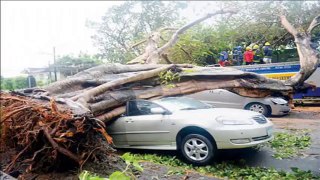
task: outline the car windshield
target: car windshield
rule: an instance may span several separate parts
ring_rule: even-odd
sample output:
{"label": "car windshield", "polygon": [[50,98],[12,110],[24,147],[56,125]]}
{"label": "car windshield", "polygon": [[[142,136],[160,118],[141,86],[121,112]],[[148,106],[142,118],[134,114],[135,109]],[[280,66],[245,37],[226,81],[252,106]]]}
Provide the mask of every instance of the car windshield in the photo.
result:
{"label": "car windshield", "polygon": [[191,98],[183,97],[169,97],[167,98],[163,98],[154,102],[156,102],[167,109],[172,111],[181,110],[189,110],[204,109],[208,109],[213,107],[209,105],[202,102]]}

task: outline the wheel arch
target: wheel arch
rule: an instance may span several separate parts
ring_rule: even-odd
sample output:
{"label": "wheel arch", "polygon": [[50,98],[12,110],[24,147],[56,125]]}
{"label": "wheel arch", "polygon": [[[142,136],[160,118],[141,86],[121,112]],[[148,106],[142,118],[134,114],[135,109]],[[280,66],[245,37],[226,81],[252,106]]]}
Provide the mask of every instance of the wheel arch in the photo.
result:
{"label": "wheel arch", "polygon": [[268,111],[267,116],[270,116],[272,113],[272,109],[270,105],[259,102],[249,102],[251,103],[247,103],[244,107],[245,110],[248,110],[249,109],[249,105],[250,106],[253,104],[260,104],[266,106]]}
{"label": "wheel arch", "polygon": [[214,138],[209,132],[204,129],[200,127],[194,126],[189,126],[185,127],[179,131],[176,137],[177,149],[178,151],[180,148],[180,147],[183,137],[187,136],[189,134],[199,134],[204,136],[209,139],[212,143],[212,144],[216,149],[217,147],[216,142]]}

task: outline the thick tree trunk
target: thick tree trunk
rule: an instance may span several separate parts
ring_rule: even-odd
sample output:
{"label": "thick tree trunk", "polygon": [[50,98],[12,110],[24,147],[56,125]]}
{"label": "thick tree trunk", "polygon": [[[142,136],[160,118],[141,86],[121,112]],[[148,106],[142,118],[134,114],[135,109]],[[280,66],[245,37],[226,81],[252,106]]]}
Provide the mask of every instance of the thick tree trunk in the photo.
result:
{"label": "thick tree trunk", "polygon": [[284,15],[281,15],[280,18],[282,24],[289,33],[294,36],[295,42],[299,56],[300,62],[300,71],[296,74],[286,81],[286,85],[291,86],[299,86],[303,84],[306,79],[308,79],[317,68],[320,62],[320,57],[319,52],[316,51],[316,50],[311,47],[311,34],[313,29],[320,24],[320,15],[314,18],[309,27],[305,32],[300,32],[292,26]]}
{"label": "thick tree trunk", "polygon": [[101,94],[108,90],[108,89],[128,83],[138,81],[144,80],[158,75],[161,72],[169,69],[173,67],[173,65],[164,65],[164,66],[148,71],[139,73],[133,76],[122,78],[109,82],[106,83],[89,90],[79,95],[80,98],[77,100],[85,103],[86,103],[91,100],[91,98]]}
{"label": "thick tree trunk", "polygon": [[[154,65],[144,65],[126,65],[127,70],[121,65],[113,65],[114,72],[119,74],[108,74],[106,75],[118,78],[105,80],[106,83],[99,85],[93,83],[89,87],[82,84],[76,85],[82,88],[75,92],[68,92],[69,87],[65,86],[66,89],[61,88],[58,90],[66,93],[55,94],[58,92],[55,88],[45,88],[48,90],[35,93],[30,90],[22,92],[31,94],[34,98],[38,96],[45,98],[47,96],[42,96],[38,93],[55,96],[61,102],[69,105],[82,114],[90,112],[95,116],[99,116],[107,113],[113,109],[123,105],[126,101],[137,98],[142,99],[147,99],[157,97],[188,94],[210,89],[223,88],[231,88],[236,93],[250,97],[264,97],[276,93],[282,93],[285,97],[291,91],[291,87],[286,85],[281,81],[266,78],[260,75],[252,73],[244,72],[231,68],[196,67],[189,65],[163,65],[159,67]],[[167,72],[170,71],[179,74],[180,80],[172,82],[174,86],[170,88],[160,84],[161,80],[159,76],[160,72]],[[60,84],[67,84],[73,77],[63,81],[54,83],[49,86],[54,87]],[[136,73],[131,72],[133,68],[139,70],[146,69],[146,71],[140,71]],[[86,74],[93,74],[89,68]],[[61,97],[67,97],[67,99],[60,100]],[[92,68],[93,72],[98,68]],[[83,81],[87,86],[87,81]],[[104,72],[111,73],[109,70]],[[100,74],[103,78],[105,75]],[[79,75],[74,76],[79,77]],[[257,93],[259,91],[262,93]],[[46,99],[51,99],[47,97]]]}
{"label": "thick tree trunk", "polygon": [[[49,85],[44,88],[45,90],[49,91],[52,95],[57,94],[63,94],[67,92],[73,92],[75,88],[76,89],[79,89],[78,85],[79,86],[80,86],[86,83],[95,82],[98,84],[111,81],[111,80],[119,78],[120,77],[114,77],[115,75],[125,73],[129,73],[131,72],[136,73],[142,71],[150,70],[161,67],[163,65],[151,65],[147,66],[133,65],[129,66],[118,64],[103,64],[83,71],[76,74],[70,77],[65,80],[56,82]],[[111,78],[109,77],[112,76]]]}

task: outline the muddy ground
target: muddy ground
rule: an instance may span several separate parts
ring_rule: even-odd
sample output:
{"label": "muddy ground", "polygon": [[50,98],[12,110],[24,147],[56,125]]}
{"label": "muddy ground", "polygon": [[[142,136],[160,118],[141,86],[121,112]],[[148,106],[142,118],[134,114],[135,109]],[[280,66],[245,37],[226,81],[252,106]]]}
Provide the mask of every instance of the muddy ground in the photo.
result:
{"label": "muddy ground", "polygon": [[[302,153],[299,157],[289,159],[279,160],[272,158],[272,152],[267,148],[263,148],[258,151],[250,149],[238,150],[226,150],[219,152],[218,162],[227,162],[231,160],[236,160],[245,159],[247,166],[260,167],[273,167],[279,170],[290,171],[290,167],[297,167],[304,170],[310,170],[315,174],[320,175],[320,107],[308,106],[303,107],[296,107],[288,116],[278,117],[272,117],[268,118],[275,124],[275,131],[281,131],[289,129],[311,129],[311,134],[312,143],[310,148]],[[217,178],[200,174],[194,171],[186,171],[182,169],[164,166],[148,162],[144,162],[140,164],[144,167],[144,171],[136,177],[144,180],[155,179],[175,179],[217,179]],[[29,176],[30,179],[77,179],[77,171],[73,171],[65,174],[56,173],[41,175]],[[178,154],[174,151],[132,151],[138,153],[157,153],[161,155],[170,155],[177,156]],[[91,166],[90,170],[94,169],[103,172],[103,163],[99,166]],[[169,174],[169,171],[185,171],[182,173]],[[118,155],[123,153],[126,151],[118,151]],[[0,157],[3,161],[4,156]],[[110,168],[107,169],[110,173]]]}

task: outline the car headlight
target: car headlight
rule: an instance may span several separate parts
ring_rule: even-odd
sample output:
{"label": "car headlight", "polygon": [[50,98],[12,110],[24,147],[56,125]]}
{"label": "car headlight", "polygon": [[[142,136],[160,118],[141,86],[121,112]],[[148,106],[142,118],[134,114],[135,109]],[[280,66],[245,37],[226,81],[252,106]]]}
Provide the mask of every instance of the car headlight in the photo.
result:
{"label": "car headlight", "polygon": [[227,125],[250,125],[254,124],[253,120],[249,119],[241,119],[237,118],[239,119],[232,118],[220,116],[216,118],[216,121],[222,124]]}
{"label": "car headlight", "polygon": [[271,98],[271,101],[276,104],[286,104],[289,103],[285,100],[281,98]]}

